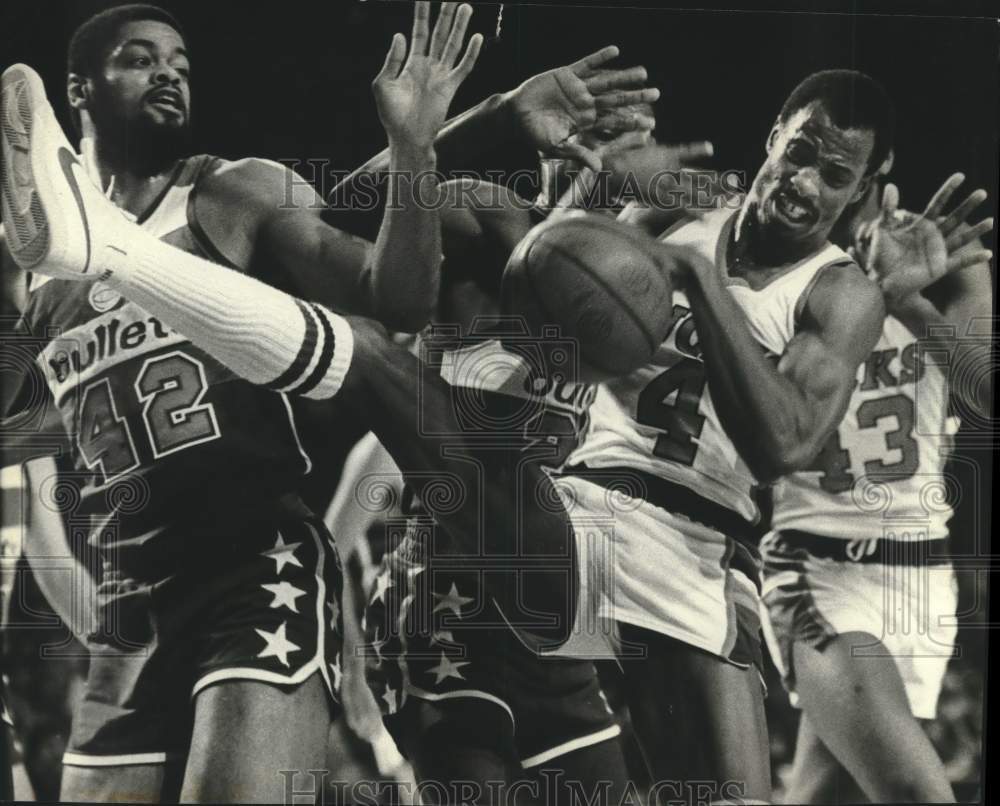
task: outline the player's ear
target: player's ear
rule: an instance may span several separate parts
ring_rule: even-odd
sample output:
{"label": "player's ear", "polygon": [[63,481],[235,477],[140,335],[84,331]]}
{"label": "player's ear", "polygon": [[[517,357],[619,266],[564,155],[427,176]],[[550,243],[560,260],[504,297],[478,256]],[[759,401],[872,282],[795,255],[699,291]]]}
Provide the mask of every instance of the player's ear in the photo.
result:
{"label": "player's ear", "polygon": [[766,142],[765,147],[766,153],[770,154],[771,151],[780,131],[781,124],[780,117],[776,118]]}
{"label": "player's ear", "polygon": [[82,75],[70,72],[68,76],[67,83],[67,96],[69,104],[72,109],[78,110],[87,109],[89,104],[91,89],[91,84],[89,79]]}

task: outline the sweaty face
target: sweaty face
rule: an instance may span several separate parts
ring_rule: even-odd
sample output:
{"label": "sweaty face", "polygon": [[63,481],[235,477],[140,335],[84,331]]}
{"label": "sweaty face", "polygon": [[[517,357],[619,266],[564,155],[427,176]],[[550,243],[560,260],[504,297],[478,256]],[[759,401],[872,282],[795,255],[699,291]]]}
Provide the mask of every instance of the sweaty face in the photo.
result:
{"label": "sweaty face", "polygon": [[111,49],[105,59],[101,73],[93,78],[93,94],[89,109],[100,130],[106,126],[122,126],[143,131],[155,136],[186,134],[189,124],[190,108],[189,65],[184,43],[177,31],[165,23],[154,21],[132,21],[121,26]]}
{"label": "sweaty face", "polygon": [[870,154],[874,146],[874,133],[868,130],[839,128],[834,125],[822,104],[817,101],[793,114],[786,122],[779,124],[773,133],[767,160],[754,181],[752,198],[756,203],[756,220],[762,234],[770,241],[818,248],[825,240],[846,206],[860,197]]}

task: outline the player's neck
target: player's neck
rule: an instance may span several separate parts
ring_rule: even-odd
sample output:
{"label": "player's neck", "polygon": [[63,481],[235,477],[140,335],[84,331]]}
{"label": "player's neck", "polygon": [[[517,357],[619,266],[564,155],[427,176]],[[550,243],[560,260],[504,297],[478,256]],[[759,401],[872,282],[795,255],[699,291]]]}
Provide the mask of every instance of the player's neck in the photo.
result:
{"label": "player's neck", "polygon": [[178,159],[137,158],[134,152],[127,154],[122,150],[95,138],[88,144],[86,138],[81,145],[89,171],[95,171],[102,188],[107,192],[110,187],[112,201],[121,208],[137,216],[147,210],[173,176]]}

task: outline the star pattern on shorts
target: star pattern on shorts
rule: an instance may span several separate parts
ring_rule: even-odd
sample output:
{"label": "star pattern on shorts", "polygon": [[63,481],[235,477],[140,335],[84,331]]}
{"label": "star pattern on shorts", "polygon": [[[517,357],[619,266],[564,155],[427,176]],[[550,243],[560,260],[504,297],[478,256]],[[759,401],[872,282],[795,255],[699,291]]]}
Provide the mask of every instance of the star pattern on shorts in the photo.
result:
{"label": "star pattern on shorts", "polygon": [[285,580],[276,584],[263,584],[260,586],[273,595],[273,598],[269,605],[271,609],[276,609],[284,607],[295,613],[299,612],[296,603],[297,598],[306,594],[306,592],[298,588]]}
{"label": "star pattern on shorts", "polygon": [[254,628],[258,635],[266,642],[266,647],[256,656],[259,658],[276,657],[285,667],[289,667],[288,654],[302,648],[287,639],[286,633],[287,623],[283,621],[276,631],[271,633],[261,629]]}
{"label": "star pattern on shorts", "polygon": [[457,662],[451,661],[442,651],[439,664],[427,670],[427,674],[436,674],[435,685],[439,684],[447,678],[465,679],[460,670],[461,667],[471,664],[467,661],[459,661]]}
{"label": "star pattern on shorts", "polygon": [[342,669],[340,664],[341,660],[340,652],[338,653],[334,662],[329,664],[332,675],[332,686],[335,691],[339,691],[341,687],[343,675]]}
{"label": "star pattern on shorts", "polygon": [[370,601],[370,605],[376,602],[384,602],[385,593],[394,586],[387,570],[379,574],[375,580],[375,584]]}
{"label": "star pattern on shorts", "polygon": [[392,715],[398,710],[397,691],[387,684],[385,690],[383,693],[381,698],[386,704],[386,713]]}
{"label": "star pattern on shorts", "polygon": [[435,592],[432,594],[437,601],[432,612],[436,613],[442,610],[450,609],[455,616],[461,616],[461,608],[465,605],[474,601],[473,598],[461,596],[456,585],[453,581],[450,589],[447,594],[442,594]]}
{"label": "star pattern on shorts", "polygon": [[273,547],[261,553],[261,556],[268,557],[276,561],[276,574],[280,575],[285,565],[290,564],[302,568],[302,564],[295,555],[295,551],[301,544],[301,542],[287,544],[286,545],[280,532]]}

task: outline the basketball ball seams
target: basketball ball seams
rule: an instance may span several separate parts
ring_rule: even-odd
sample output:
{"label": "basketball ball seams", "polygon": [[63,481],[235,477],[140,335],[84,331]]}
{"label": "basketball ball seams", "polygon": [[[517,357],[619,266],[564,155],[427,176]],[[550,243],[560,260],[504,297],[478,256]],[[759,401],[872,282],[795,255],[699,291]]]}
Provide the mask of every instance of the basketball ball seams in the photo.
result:
{"label": "basketball ball seams", "polygon": [[[532,265],[531,256],[538,244],[540,239],[531,242],[524,254],[524,263],[529,269],[521,274],[527,281],[531,296],[541,315],[550,322],[557,322],[558,320],[548,308],[547,301],[540,292],[530,269]],[[602,374],[616,375],[621,371],[615,367],[609,367],[589,356],[585,362]],[[555,249],[551,244],[545,244],[546,248],[553,252],[558,252],[561,256],[565,256],[562,250]],[[579,266],[578,261],[572,260],[573,264]],[[588,271],[587,276],[592,276]]]}
{"label": "basketball ball seams", "polygon": [[[586,264],[579,261],[570,252],[556,244],[547,243],[546,247],[552,252],[565,259],[584,273],[611,298],[616,302],[620,310],[624,311],[635,325],[637,330],[645,336],[650,346],[650,351],[654,352],[660,345],[663,340],[650,332],[641,318],[637,315],[616,290]],[[539,289],[533,281],[531,285],[537,296]],[[534,265],[529,261],[528,266]]]}

